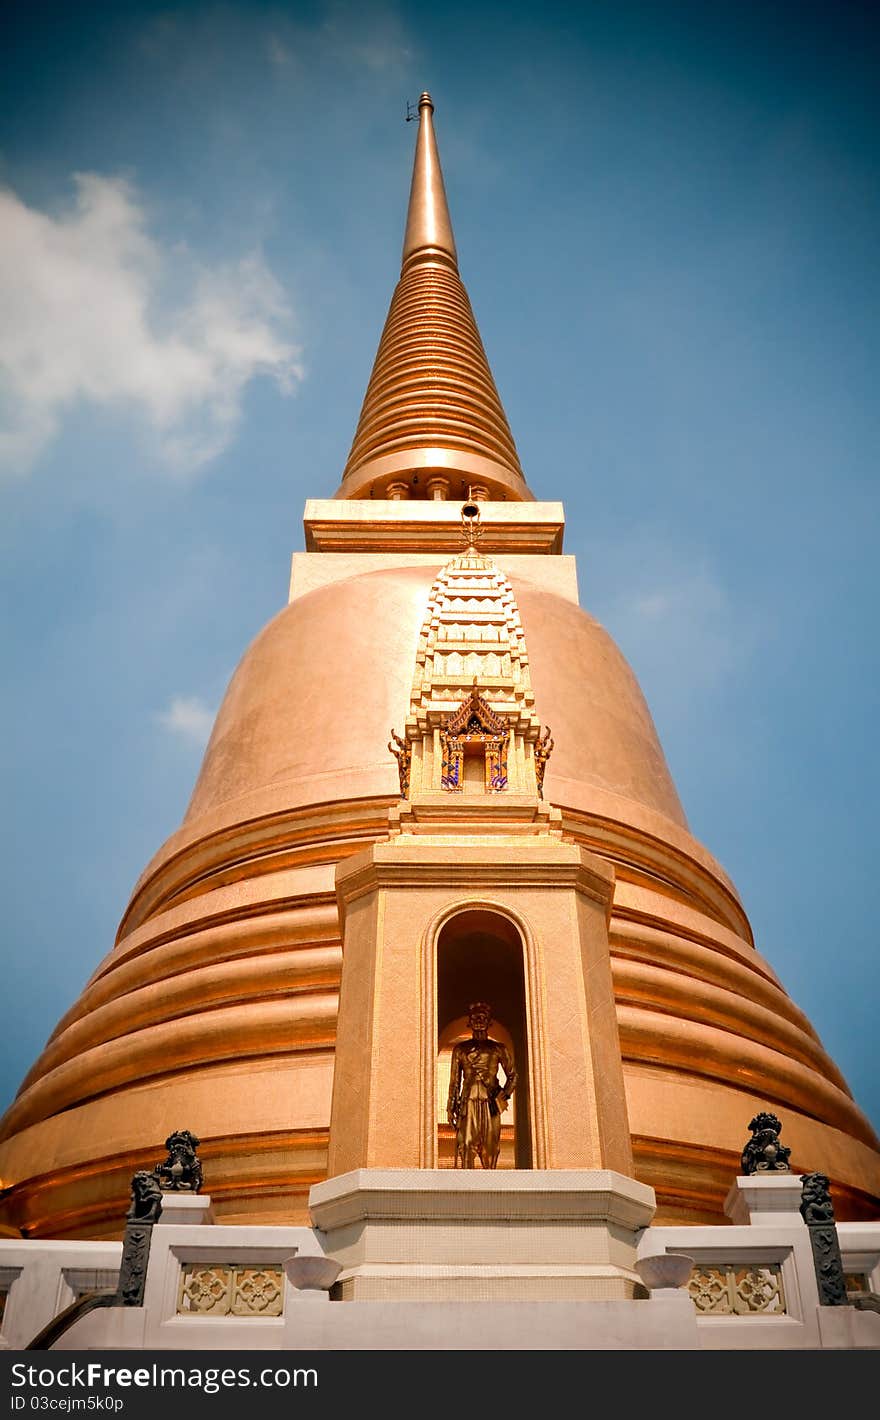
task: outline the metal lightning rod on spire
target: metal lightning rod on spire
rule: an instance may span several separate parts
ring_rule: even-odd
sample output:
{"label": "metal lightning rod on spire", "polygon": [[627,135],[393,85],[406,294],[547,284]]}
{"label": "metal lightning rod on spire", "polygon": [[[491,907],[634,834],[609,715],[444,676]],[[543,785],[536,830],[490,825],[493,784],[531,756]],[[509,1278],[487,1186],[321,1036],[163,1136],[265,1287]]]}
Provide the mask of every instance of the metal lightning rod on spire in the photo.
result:
{"label": "metal lightning rod on spire", "polygon": [[430,94],[423,91],[418,102],[419,126],[402,257],[402,269],[412,262],[429,256],[432,260],[445,260],[457,267],[457,254],[432,119],[434,107]]}

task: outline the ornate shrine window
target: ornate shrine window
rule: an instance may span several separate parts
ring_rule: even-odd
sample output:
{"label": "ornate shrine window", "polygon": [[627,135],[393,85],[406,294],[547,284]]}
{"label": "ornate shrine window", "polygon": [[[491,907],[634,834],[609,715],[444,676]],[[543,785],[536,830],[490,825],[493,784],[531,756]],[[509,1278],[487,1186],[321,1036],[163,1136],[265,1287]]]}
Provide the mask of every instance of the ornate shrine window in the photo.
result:
{"label": "ornate shrine window", "polygon": [[449,715],[440,731],[442,754],[441,784],[444,789],[459,793],[464,787],[464,759],[470,755],[482,755],[484,762],[484,788],[486,792],[504,791],[508,785],[507,762],[510,730],[504,717],[495,714],[475,686],[458,710]]}

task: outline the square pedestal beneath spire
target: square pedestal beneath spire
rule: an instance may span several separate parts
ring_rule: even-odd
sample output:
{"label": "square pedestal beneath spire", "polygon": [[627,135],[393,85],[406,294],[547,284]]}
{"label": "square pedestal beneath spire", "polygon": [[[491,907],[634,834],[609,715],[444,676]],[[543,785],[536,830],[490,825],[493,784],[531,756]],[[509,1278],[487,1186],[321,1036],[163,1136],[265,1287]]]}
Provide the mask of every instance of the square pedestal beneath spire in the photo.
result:
{"label": "square pedestal beneath spire", "polygon": [[652,1188],[611,1170],[539,1170],[359,1169],[312,1186],[309,1207],[314,1226],[322,1231],[324,1250],[344,1266],[336,1287],[341,1300],[479,1301],[514,1300],[612,1300],[633,1298],[641,1284],[634,1268],[638,1232],[651,1222],[656,1204]]}

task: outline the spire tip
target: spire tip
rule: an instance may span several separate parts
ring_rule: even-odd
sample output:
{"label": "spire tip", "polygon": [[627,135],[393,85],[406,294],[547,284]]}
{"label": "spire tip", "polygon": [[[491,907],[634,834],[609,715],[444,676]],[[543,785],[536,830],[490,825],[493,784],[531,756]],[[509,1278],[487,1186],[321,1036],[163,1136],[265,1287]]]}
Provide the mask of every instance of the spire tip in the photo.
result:
{"label": "spire tip", "polygon": [[455,266],[458,262],[432,120],[434,105],[430,93],[423,91],[418,102],[419,125],[402,259],[403,267],[411,260],[428,259]]}

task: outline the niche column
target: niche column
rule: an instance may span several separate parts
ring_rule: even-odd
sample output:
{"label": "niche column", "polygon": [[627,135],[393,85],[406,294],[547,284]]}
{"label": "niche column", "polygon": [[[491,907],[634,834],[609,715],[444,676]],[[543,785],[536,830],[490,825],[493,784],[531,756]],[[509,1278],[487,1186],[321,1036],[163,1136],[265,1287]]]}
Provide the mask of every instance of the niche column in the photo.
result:
{"label": "niche column", "polygon": [[338,865],[336,883],[343,933],[343,960],[328,1164],[330,1178],[356,1169],[428,1169],[436,1166],[437,937],[451,914],[475,909],[508,915],[523,940],[532,1163],[538,1169],[613,1169],[629,1175],[632,1159],[608,946],[608,918],[614,870],[603,860],[548,834],[525,839],[487,834],[484,842],[402,834],[388,842],[376,844]]}
{"label": "niche column", "polygon": [[[341,1300],[631,1299],[640,1283],[635,1266],[638,1231],[650,1223],[654,1210],[654,1190],[634,1180],[608,946],[608,912],[614,882],[610,865],[550,833],[401,834],[338,865],[336,883],[343,928],[343,963],[327,1180],[311,1187],[310,1212],[326,1252],[342,1265],[337,1294]],[[517,935],[507,934],[507,948],[522,951],[526,1048],[519,1068],[527,1071],[531,1168],[459,1169],[437,1167],[438,940],[459,915],[482,921],[504,918]],[[468,954],[456,958],[456,989],[467,995]],[[476,979],[488,980],[476,970],[480,933],[472,937]]]}

